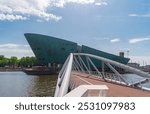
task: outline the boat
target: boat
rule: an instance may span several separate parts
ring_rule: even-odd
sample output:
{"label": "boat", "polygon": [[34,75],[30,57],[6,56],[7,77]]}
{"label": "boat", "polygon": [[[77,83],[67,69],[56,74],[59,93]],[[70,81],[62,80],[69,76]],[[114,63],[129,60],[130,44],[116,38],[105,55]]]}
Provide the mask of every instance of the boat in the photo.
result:
{"label": "boat", "polygon": [[45,66],[34,66],[31,68],[23,69],[24,72],[29,75],[50,75],[57,74],[57,70],[56,70],[53,68],[49,68]]}

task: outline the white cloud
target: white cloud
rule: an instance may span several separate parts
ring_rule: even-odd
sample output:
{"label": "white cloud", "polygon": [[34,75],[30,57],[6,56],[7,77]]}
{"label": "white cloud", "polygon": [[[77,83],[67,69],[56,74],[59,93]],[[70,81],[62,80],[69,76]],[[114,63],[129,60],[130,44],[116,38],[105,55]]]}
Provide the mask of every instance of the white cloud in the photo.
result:
{"label": "white cloud", "polygon": [[21,45],[15,44],[7,43],[9,44],[0,44],[0,48],[2,49],[3,48],[11,48],[9,49],[13,48],[17,48]]}
{"label": "white cloud", "polygon": [[98,6],[104,5],[108,5],[108,3],[106,2],[96,2],[95,5]]}
{"label": "white cloud", "polygon": [[145,65],[150,65],[150,56],[129,56],[130,60],[130,62],[140,63],[138,64],[142,65],[144,64]]}
{"label": "white cloud", "polygon": [[[47,21],[52,20],[58,21],[59,20],[63,17],[59,16],[57,16],[51,13],[50,13],[47,11],[50,6],[51,0],[0,0],[0,13],[3,17],[3,21],[4,19],[8,20],[7,16],[8,17],[9,15],[9,20],[16,20],[14,19],[18,20],[18,18],[20,19],[25,19],[31,16],[34,16],[38,18],[43,19]],[[22,15],[22,18],[21,17]]]}
{"label": "white cloud", "polygon": [[53,5],[57,7],[65,7],[63,6],[69,3],[73,3],[82,4],[91,4],[95,2],[95,0],[56,0],[58,1],[54,0]]}
{"label": "white cloud", "polygon": [[63,18],[60,16],[58,16],[52,13],[50,13],[51,8],[56,7],[62,8],[67,4],[71,3],[82,4],[82,5],[84,4],[107,5],[107,4],[106,0],[0,0],[0,20],[12,20],[10,21],[17,20],[25,20],[33,16],[39,18],[36,20],[44,20],[48,21],[53,20],[58,21]]}
{"label": "white cloud", "polygon": [[16,20],[26,20],[28,18],[21,16],[23,15],[19,15],[5,14],[0,14],[0,20],[7,20],[11,21]]}
{"label": "white cloud", "polygon": [[1,55],[5,55],[7,57],[16,56],[20,58],[20,57],[27,56],[34,56],[34,55],[29,45],[25,45],[15,44],[9,43],[7,44],[0,44],[0,53]]}
{"label": "white cloud", "polygon": [[85,5],[83,4],[89,4],[102,5],[108,5],[106,1],[107,0],[53,0],[52,4],[57,7],[64,7],[66,4],[73,3]]}
{"label": "white cloud", "polygon": [[136,17],[139,15],[137,14],[130,14],[127,16]]}
{"label": "white cloud", "polygon": [[137,38],[129,39],[129,43],[136,43],[145,41],[150,40],[150,38],[148,37],[146,38]]}
{"label": "white cloud", "polygon": [[120,41],[120,39],[116,38],[115,39],[111,39],[110,41],[111,43],[115,43]]}
{"label": "white cloud", "polygon": [[128,16],[133,17],[150,17],[150,14],[139,14],[131,13],[133,14],[128,14]]}

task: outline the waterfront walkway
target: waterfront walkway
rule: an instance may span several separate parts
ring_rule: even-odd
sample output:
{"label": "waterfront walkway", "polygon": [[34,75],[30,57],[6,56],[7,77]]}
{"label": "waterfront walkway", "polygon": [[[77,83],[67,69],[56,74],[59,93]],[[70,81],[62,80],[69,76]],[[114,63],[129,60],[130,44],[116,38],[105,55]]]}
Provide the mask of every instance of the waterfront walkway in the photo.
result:
{"label": "waterfront walkway", "polygon": [[107,96],[110,97],[150,97],[150,92],[148,91],[134,88],[124,85],[114,83],[106,81],[103,80],[95,76],[94,76],[87,74],[76,72],[72,72],[71,75],[71,83],[75,84],[74,85],[74,89],[75,88],[81,85],[105,85],[110,89],[107,92]]}

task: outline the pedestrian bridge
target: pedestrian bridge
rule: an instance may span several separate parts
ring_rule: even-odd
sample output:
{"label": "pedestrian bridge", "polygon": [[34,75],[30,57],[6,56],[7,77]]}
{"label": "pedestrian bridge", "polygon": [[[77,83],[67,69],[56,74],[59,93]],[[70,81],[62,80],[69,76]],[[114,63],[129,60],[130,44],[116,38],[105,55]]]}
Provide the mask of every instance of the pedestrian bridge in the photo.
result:
{"label": "pedestrian bridge", "polygon": [[[68,57],[59,73],[54,97],[80,97],[99,96],[103,97],[107,96],[112,97],[116,97],[118,96],[123,97],[132,96],[130,97],[141,96],[150,96],[150,88],[146,88],[142,86],[142,84],[150,82],[150,74],[147,73],[124,64],[101,57],[95,55],[83,53],[71,53]],[[136,82],[129,83],[129,82],[120,72],[120,71],[124,71],[132,73],[142,77],[142,80],[140,80]],[[101,62],[101,66],[102,67],[98,68],[95,62],[93,61],[98,60],[100,64]]]}

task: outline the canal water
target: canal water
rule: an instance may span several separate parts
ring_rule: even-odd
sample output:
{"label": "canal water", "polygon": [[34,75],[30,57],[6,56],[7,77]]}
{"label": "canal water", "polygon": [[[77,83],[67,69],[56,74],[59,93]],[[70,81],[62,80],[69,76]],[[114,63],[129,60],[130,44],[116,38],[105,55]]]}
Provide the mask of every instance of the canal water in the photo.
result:
{"label": "canal water", "polygon": [[40,97],[49,96],[54,96],[55,87],[57,82],[57,75],[43,76],[38,76],[28,75],[23,72],[0,72],[0,97],[31,97],[36,96]]}
{"label": "canal water", "polygon": [[[135,74],[124,74],[123,77],[127,82],[131,84],[139,81],[144,79],[146,79]],[[142,87],[146,88],[150,90],[150,81],[148,82],[147,82],[138,86]]]}
{"label": "canal water", "polygon": [[[35,96],[39,97],[54,96],[55,89],[57,81],[57,75],[42,76],[38,76],[28,75],[23,72],[0,72],[0,97],[37,97]],[[122,77],[130,83],[132,83],[137,82],[137,81],[142,79],[142,78],[134,74],[126,74]],[[149,82],[142,85],[143,87],[150,88],[150,82]]]}

